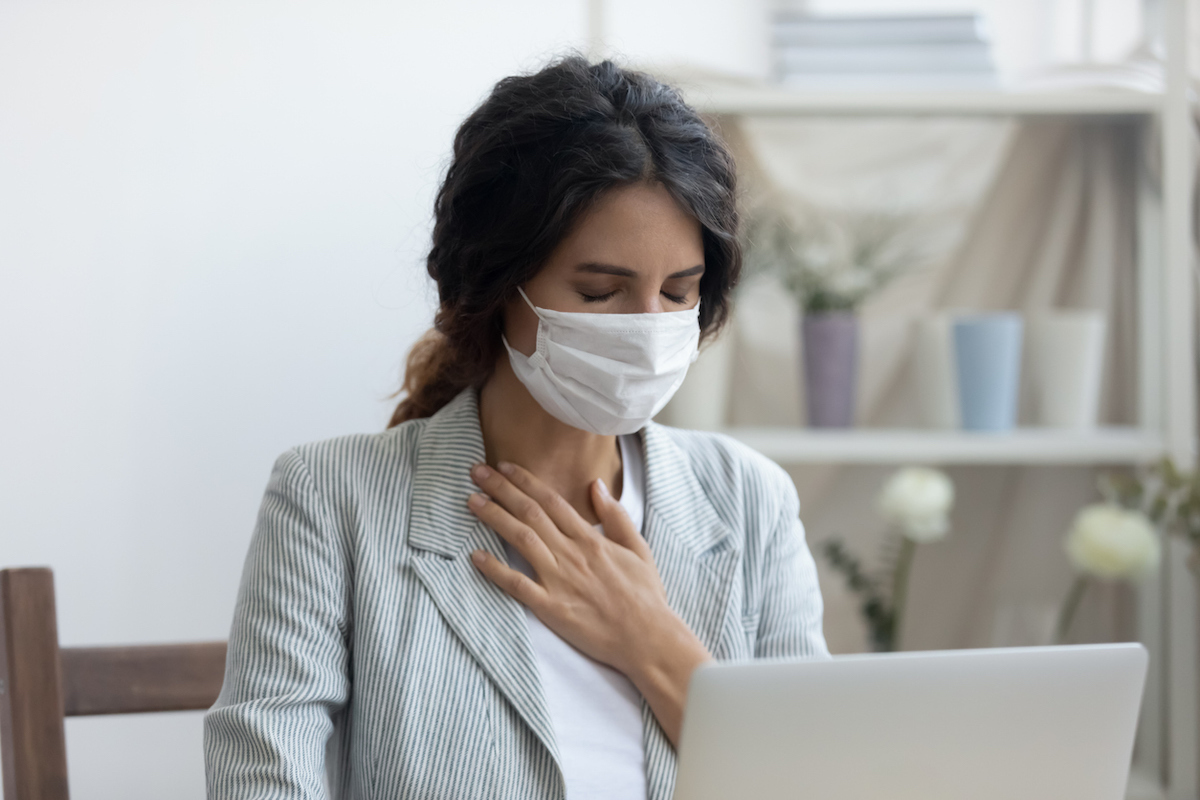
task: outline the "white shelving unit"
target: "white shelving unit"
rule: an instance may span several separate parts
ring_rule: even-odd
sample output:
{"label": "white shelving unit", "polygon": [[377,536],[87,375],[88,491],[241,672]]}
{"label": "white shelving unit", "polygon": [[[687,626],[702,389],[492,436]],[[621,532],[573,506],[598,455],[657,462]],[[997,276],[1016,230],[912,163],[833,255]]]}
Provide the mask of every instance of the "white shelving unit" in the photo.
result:
{"label": "white shelving unit", "polygon": [[1164,99],[1163,94],[1125,90],[1092,90],[1029,92],[982,91],[858,92],[795,91],[775,86],[725,84],[695,87],[688,97],[690,103],[703,113],[718,115],[787,116],[870,116],[893,115],[918,116],[1000,115],[1009,116],[1053,115],[1122,116],[1161,113]]}
{"label": "white shelving unit", "polygon": [[821,463],[888,464],[1137,464],[1153,460],[1164,453],[1164,443],[1159,435],[1133,427],[1109,428],[1092,432],[1031,428],[1003,434],[899,429],[859,429],[840,431],[789,428],[743,427],[726,432],[772,459],[783,464]]}
{"label": "white shelving unit", "polygon": [[[1162,170],[1156,181],[1144,177],[1138,191],[1139,408],[1137,426],[1081,432],[1028,429],[997,435],[942,431],[861,429],[845,431],[777,428],[735,428],[726,432],[779,462],[790,465],[809,463],[884,464],[1137,464],[1168,455],[1181,465],[1194,465],[1197,454],[1191,205],[1193,166],[1187,61],[1187,0],[1160,0],[1166,51],[1165,86],[1161,93],[1108,89],[1065,91],[825,92],[729,82],[696,83],[677,79],[692,106],[707,114],[762,117],[843,116],[1020,116],[1130,117],[1142,120],[1142,135],[1159,137]],[[1138,760],[1128,796],[1196,800],[1200,791],[1197,764],[1200,758],[1197,640],[1200,635],[1195,582],[1184,565],[1186,550],[1181,543],[1170,541],[1160,578],[1141,592],[1138,612],[1140,636],[1152,653],[1139,737]]]}

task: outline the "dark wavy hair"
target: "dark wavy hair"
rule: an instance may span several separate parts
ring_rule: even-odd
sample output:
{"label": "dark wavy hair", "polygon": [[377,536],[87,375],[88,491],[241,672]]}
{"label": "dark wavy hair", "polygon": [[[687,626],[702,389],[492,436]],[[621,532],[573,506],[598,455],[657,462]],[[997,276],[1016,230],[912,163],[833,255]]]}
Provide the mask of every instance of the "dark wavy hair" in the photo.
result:
{"label": "dark wavy hair", "polygon": [[578,56],[562,58],[534,74],[504,78],[460,127],[454,139],[453,157],[434,203],[435,225],[426,268],[438,287],[440,304],[433,329],[420,339],[409,353],[401,400],[388,426],[432,415],[467,386],[481,387],[490,375],[500,352],[504,309],[519,287],[534,277],[572,227],[606,190],[641,182],[659,182],[701,225],[706,269],[700,283],[700,325],[703,338],[715,333],[727,319],[730,294],[741,272],[734,162],[726,146],[674,89],[643,73],[622,68],[609,61],[593,64]]}

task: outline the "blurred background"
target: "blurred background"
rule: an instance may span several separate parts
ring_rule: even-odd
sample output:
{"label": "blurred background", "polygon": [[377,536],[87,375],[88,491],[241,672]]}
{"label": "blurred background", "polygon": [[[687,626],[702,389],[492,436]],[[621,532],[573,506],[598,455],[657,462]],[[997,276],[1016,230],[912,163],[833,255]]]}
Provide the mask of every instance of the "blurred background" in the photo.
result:
{"label": "blurred background", "polygon": [[[820,564],[829,644],[836,653],[871,649],[872,626],[824,547],[835,538],[869,570],[891,574],[895,524],[874,503],[892,471],[908,464],[941,465],[956,491],[947,531],[914,558],[904,648],[1046,644],[1076,573],[1061,544],[1078,508],[1098,500],[1097,476],[1173,454],[1190,468],[1195,428],[1192,304],[1167,299],[1196,289],[1172,232],[1189,231],[1191,120],[1184,76],[1167,54],[1200,36],[1169,27],[1184,0],[794,0],[546,0],[406,2],[90,2],[0,0],[0,566],[49,565],[55,569],[60,640],[65,646],[226,638],[243,559],[270,467],[278,454],[298,443],[385,426],[408,348],[431,323],[436,298],[423,269],[434,197],[457,125],[499,79],[573,50],[618,58],[677,82],[729,141],[740,163],[754,259],[730,329],[704,355],[664,422],[729,431],[783,463],[796,478],[809,537]],[[72,795],[79,800],[204,796],[200,713],[67,720]],[[1008,425],[985,441],[972,433],[954,327],[981,312],[1007,312],[1026,324]],[[1069,641],[1145,639],[1162,648],[1166,603],[1192,603],[1175,617],[1194,627],[1194,587],[1172,590],[1153,577],[1149,594],[1125,581],[1097,582],[1082,599]],[[1092,363],[1077,416],[1051,419],[1036,322],[1069,309],[1100,323],[1101,337],[1060,359]],[[804,320],[828,310],[852,312],[857,340],[846,419],[818,421],[805,375],[822,356],[805,351],[818,337]],[[872,234],[891,249],[872,274],[845,277],[826,309],[799,282]],[[1157,715],[1144,728],[1145,796],[1163,796],[1165,740],[1179,733]],[[768,248],[773,233],[826,246],[791,262]],[[1175,756],[1176,781],[1195,780],[1195,736]],[[1180,675],[1154,677],[1156,693]]]}

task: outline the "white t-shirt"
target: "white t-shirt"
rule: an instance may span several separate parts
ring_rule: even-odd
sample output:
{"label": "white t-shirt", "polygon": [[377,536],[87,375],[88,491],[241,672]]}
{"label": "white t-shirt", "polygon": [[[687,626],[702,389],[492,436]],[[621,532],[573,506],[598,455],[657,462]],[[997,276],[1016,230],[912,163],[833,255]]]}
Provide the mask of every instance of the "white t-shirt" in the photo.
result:
{"label": "white t-shirt", "polygon": [[[527,621],[557,741],[566,783],[566,800],[646,800],[646,787],[641,695],[625,675],[581,653],[558,636],[526,609]],[[644,514],[644,463],[638,434],[618,436],[623,472],[620,502],[638,531],[642,529]],[[506,543],[509,565],[534,578],[535,573],[525,559]]]}

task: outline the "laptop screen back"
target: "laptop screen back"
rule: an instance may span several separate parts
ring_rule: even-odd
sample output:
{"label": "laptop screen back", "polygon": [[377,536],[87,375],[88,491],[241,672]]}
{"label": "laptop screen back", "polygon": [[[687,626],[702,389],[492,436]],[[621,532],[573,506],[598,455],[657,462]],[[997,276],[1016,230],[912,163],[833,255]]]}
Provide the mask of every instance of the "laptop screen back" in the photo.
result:
{"label": "laptop screen back", "polygon": [[1125,790],[1147,661],[1142,645],[1126,644],[848,656],[826,661],[718,664],[701,667],[692,678],[681,738],[675,800],[727,800],[737,797],[908,800],[1120,800]]}

